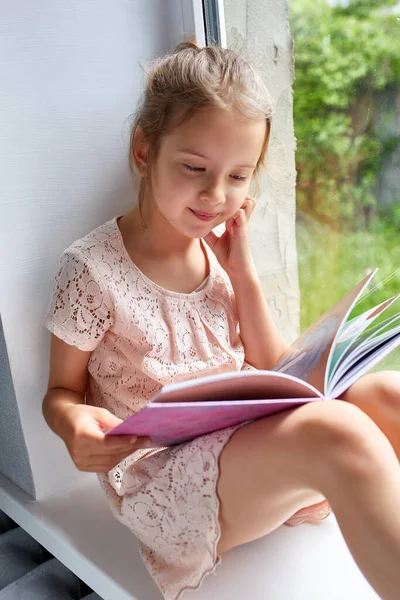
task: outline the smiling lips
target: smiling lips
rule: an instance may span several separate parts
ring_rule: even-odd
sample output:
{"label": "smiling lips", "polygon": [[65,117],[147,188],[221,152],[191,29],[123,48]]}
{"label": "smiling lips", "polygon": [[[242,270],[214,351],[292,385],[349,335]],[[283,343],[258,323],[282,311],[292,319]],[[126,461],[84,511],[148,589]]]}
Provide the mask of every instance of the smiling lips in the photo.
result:
{"label": "smiling lips", "polygon": [[219,213],[211,213],[194,211],[193,209],[190,209],[193,214],[201,220],[204,221],[210,221],[216,218]]}

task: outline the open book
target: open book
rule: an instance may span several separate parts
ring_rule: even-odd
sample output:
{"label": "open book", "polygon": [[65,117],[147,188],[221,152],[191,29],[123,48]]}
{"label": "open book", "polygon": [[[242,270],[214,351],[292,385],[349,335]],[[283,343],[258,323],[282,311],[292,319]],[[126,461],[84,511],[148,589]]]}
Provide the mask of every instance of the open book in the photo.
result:
{"label": "open book", "polygon": [[314,401],[338,398],[359,378],[400,344],[400,307],[393,304],[400,298],[400,294],[372,308],[363,311],[366,290],[378,270],[374,270],[330,310],[320,318],[291,345],[271,371],[252,370],[219,374],[164,386],[145,407],[108,432],[108,435],[127,434],[150,437],[155,447],[177,444],[210,432],[270,415]]}

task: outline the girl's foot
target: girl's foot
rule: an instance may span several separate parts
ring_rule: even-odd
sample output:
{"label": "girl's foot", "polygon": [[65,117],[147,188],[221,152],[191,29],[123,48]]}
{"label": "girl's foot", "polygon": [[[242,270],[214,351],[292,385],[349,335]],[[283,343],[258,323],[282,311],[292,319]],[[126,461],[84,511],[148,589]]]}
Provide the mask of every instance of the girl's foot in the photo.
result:
{"label": "girl's foot", "polygon": [[316,524],[328,517],[332,511],[330,506],[328,502],[325,500],[318,503],[301,509],[294,514],[289,520],[283,524],[287,526],[293,527],[305,522]]}

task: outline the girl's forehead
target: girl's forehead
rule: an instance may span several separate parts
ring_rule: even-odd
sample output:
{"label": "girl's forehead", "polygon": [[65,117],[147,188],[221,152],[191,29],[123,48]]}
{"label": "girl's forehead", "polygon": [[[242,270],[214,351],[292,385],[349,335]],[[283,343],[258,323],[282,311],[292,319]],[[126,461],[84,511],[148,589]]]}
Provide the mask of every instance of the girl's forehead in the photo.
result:
{"label": "girl's forehead", "polygon": [[200,129],[207,132],[215,131],[215,128],[221,129],[225,128],[231,130],[240,127],[241,129],[252,128],[257,124],[259,126],[265,122],[265,120],[255,120],[244,116],[237,111],[232,109],[223,110],[218,108],[210,107],[206,107],[197,110],[194,114],[183,122],[180,126],[176,128],[176,133],[186,133],[192,129],[196,130]]}
{"label": "girl's forehead", "polygon": [[223,148],[225,153],[230,149],[236,153],[239,147],[243,152],[253,154],[257,159],[262,147],[266,131],[266,121],[262,119],[250,119],[236,112],[209,108],[199,110],[192,116],[167,135],[165,141],[168,148],[180,151],[197,148],[200,153],[202,147],[205,151],[209,147]]}

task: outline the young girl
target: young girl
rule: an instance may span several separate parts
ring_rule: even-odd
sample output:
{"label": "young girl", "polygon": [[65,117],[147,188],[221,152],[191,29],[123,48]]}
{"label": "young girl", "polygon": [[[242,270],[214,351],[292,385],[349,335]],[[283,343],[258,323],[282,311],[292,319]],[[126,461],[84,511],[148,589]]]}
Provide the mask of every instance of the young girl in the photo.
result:
{"label": "young girl", "polygon": [[[192,43],[182,43],[172,53],[154,61],[148,75],[146,91],[131,134],[131,163],[141,178],[138,205],[123,216],[117,216],[74,243],[63,253],[45,323],[52,333],[49,384],[42,408],[48,425],[63,439],[78,470],[97,472],[114,515],[136,534],[144,562],[167,600],[177,600],[186,589],[197,588],[229,549],[265,535],[280,526],[322,520],[333,510],[353,556],[370,583],[385,600],[397,600],[400,587],[400,486],[399,403],[400,373],[365,376],[338,401],[313,403],[264,419],[212,433],[174,447],[151,450],[151,440],[127,437],[106,437],[104,432],[143,407],[164,384],[225,371],[272,368],[287,347],[274,325],[249,252],[247,222],[255,205],[248,190],[263,164],[270,134],[271,108],[266,88],[250,66],[232,51],[215,47],[199,49]],[[217,238],[212,229],[225,222],[226,232]]]}

